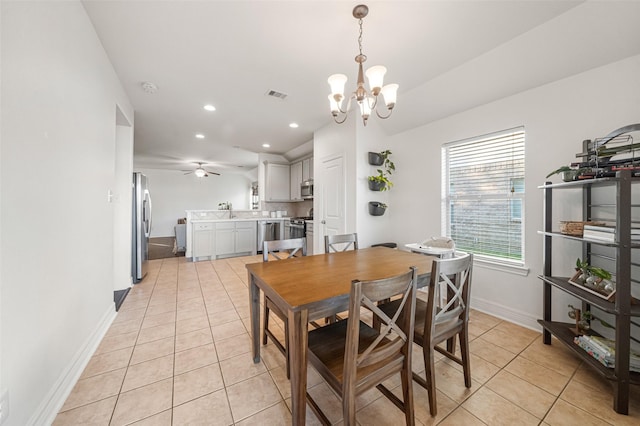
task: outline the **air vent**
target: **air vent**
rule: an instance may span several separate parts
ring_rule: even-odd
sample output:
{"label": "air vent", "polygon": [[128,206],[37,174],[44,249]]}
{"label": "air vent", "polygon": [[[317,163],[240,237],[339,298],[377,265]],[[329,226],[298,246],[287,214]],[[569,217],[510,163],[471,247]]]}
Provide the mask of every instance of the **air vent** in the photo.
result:
{"label": "air vent", "polygon": [[265,95],[283,100],[289,95],[273,90],[269,90]]}

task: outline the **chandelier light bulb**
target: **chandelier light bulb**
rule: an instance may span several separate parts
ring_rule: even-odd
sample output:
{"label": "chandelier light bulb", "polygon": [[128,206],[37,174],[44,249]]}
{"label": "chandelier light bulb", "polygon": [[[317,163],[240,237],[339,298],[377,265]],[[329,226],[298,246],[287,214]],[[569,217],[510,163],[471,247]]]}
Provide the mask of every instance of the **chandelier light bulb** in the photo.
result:
{"label": "chandelier light bulb", "polygon": [[370,90],[375,97],[378,93],[383,86],[383,82],[384,76],[387,70],[386,67],[379,65],[369,68],[365,73],[366,77],[368,78]]}
{"label": "chandelier light bulb", "polygon": [[376,99],[372,98],[365,97],[361,102],[358,102],[360,107],[361,114],[363,119],[366,123],[366,121],[370,115],[372,110],[372,105],[374,105]]}
{"label": "chandelier light bulb", "polygon": [[382,88],[380,93],[384,97],[385,103],[388,109],[392,109],[395,105],[397,97],[397,92],[399,85],[397,84],[388,84]]}
{"label": "chandelier light bulb", "polygon": [[336,97],[336,95],[339,95],[340,99],[344,97],[344,88],[347,80],[347,76],[343,74],[333,74],[328,78],[328,82],[331,88],[331,92],[332,96]]}
{"label": "chandelier light bulb", "polygon": [[328,95],[328,97],[330,104],[330,109],[333,115],[335,116],[339,113],[340,109],[340,106],[332,94]]}

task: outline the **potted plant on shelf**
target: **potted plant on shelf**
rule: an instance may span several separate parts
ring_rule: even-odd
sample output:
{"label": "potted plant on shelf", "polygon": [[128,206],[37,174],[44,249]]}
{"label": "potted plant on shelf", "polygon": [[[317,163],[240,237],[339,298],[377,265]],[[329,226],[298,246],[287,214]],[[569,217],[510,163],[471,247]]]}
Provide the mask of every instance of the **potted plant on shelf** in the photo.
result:
{"label": "potted plant on shelf", "polygon": [[575,180],[587,169],[583,168],[573,168],[569,166],[561,166],[561,167],[549,173],[546,177],[546,179],[556,174],[562,174],[562,181],[569,182]]}
{"label": "potted plant on shelf", "polygon": [[373,201],[369,202],[369,214],[373,216],[381,216],[385,213],[387,206],[386,204],[381,202],[376,201]]}
{"label": "potted plant on shelf", "polygon": [[[378,154],[382,160],[381,164],[383,168],[377,169],[378,175],[368,176],[369,188],[374,191],[384,191],[389,189],[394,185],[389,179],[396,167],[389,157],[392,153],[388,149],[379,153],[369,153],[372,154]],[[371,162],[371,156],[370,158],[370,164]]]}

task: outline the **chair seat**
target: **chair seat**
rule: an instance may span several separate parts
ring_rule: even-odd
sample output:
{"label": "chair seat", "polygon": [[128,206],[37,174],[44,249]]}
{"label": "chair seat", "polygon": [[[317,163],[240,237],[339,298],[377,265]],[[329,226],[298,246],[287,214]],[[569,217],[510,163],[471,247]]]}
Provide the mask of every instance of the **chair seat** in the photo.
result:
{"label": "chair seat", "polygon": [[[348,320],[342,320],[309,332],[308,342],[309,362],[317,369],[322,369],[330,373],[328,382],[340,395],[344,369],[344,362],[347,327]],[[395,370],[400,371],[405,357],[399,354],[389,361],[376,363],[357,369],[356,382],[358,392],[378,384],[377,378],[387,376]],[[379,335],[378,331],[361,321],[359,325],[359,354],[368,347]],[[385,337],[381,343],[383,345],[391,341]]]}

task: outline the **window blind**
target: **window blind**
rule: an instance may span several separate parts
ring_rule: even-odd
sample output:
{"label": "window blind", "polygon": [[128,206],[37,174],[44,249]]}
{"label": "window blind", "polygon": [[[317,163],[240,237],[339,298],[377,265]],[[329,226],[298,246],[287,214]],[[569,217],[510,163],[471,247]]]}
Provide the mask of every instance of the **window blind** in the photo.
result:
{"label": "window blind", "polygon": [[523,127],[517,128],[446,144],[442,146],[442,195],[443,231],[455,241],[457,249],[470,252],[493,260],[524,265],[523,240],[524,218],[524,154],[525,132]]}

